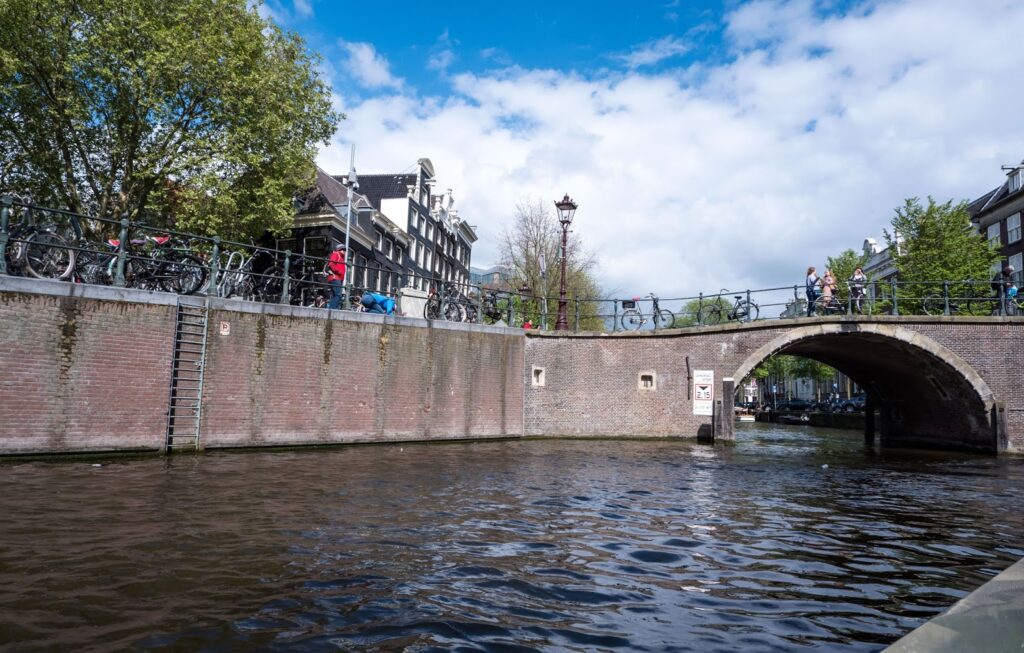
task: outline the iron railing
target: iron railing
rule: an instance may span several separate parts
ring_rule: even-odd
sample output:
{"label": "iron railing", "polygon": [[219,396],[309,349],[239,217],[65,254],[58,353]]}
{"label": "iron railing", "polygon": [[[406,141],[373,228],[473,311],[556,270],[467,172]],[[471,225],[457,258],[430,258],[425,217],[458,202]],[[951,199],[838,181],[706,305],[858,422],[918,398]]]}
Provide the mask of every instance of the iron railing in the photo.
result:
{"label": "iron railing", "polygon": [[[16,196],[0,197],[0,274],[46,277],[88,283],[316,307],[325,307],[332,289],[326,279],[327,257],[196,235],[134,221],[81,214],[38,206]],[[802,284],[757,289],[729,290],[670,298],[646,297],[622,298],[570,296],[569,320],[572,331],[608,331],[697,327],[723,323],[805,317],[809,314]],[[418,294],[421,302],[433,304],[439,318],[473,321],[499,321],[519,326],[528,321],[533,328],[551,329],[557,318],[558,297],[537,295],[528,290],[498,290],[457,280],[393,270],[381,264],[356,265],[348,262],[347,285],[353,297],[369,289],[398,299]],[[820,315],[990,315],[1013,316],[1024,314],[1024,301],[1019,302],[1014,290],[994,289],[990,281],[899,281],[893,279],[843,287],[829,300],[820,299],[811,314]]]}

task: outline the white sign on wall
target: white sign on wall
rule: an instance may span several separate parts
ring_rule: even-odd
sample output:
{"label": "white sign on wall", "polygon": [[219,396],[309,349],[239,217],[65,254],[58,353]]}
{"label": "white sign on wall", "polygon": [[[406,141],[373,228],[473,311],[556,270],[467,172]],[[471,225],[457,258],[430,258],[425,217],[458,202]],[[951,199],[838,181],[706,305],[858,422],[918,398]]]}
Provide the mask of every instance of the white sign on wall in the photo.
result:
{"label": "white sign on wall", "polygon": [[694,370],[693,375],[693,414],[710,416],[713,415],[714,390],[714,374],[713,370]]}

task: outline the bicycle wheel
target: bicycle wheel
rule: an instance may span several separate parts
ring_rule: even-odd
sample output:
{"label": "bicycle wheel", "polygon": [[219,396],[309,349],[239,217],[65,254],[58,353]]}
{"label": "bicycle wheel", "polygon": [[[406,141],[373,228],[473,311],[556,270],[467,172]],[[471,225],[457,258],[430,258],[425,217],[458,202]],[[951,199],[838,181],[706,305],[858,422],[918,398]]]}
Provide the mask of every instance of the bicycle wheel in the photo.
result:
{"label": "bicycle wheel", "polygon": [[424,307],[424,318],[428,320],[437,320],[440,316],[440,301],[435,297],[433,297],[428,299]]}
{"label": "bicycle wheel", "polygon": [[814,309],[817,316],[826,316],[834,313],[832,305],[831,298],[823,296],[816,297]]}
{"label": "bicycle wheel", "polygon": [[74,251],[70,249],[66,240],[58,234],[46,231],[40,231],[29,236],[26,243],[25,264],[26,268],[31,275],[38,278],[59,279],[68,279],[73,272],[75,260]]}
{"label": "bicycle wheel", "polygon": [[460,322],[465,320],[465,314],[461,305],[456,302],[449,302],[444,308],[444,319],[453,322]]}
{"label": "bicycle wheel", "polygon": [[627,309],[623,311],[620,321],[622,328],[626,330],[637,330],[642,326],[643,322],[642,316],[637,309]]}
{"label": "bicycle wheel", "polygon": [[722,308],[716,304],[702,308],[698,313],[698,323],[702,325],[714,325],[719,324],[722,320]]}
{"label": "bicycle wheel", "polygon": [[478,314],[476,305],[471,302],[464,305],[465,321],[469,323],[477,323],[478,319]]}
{"label": "bicycle wheel", "polygon": [[755,303],[744,300],[740,300],[737,304],[735,311],[737,320],[741,322],[748,322],[756,320],[759,314],[759,308]]}
{"label": "bicycle wheel", "polygon": [[257,288],[255,300],[266,303],[276,303],[280,302],[283,290],[283,267],[275,266],[265,271],[265,272],[257,278],[261,279]]}
{"label": "bicycle wheel", "polygon": [[946,301],[944,297],[939,295],[932,295],[926,297],[923,301],[923,310],[926,315],[943,315],[945,312]]}
{"label": "bicycle wheel", "polygon": [[198,258],[189,254],[174,254],[172,259],[162,264],[158,273],[162,287],[169,292],[185,295],[191,295],[198,291],[206,281],[207,273],[206,268]]}
{"label": "bicycle wheel", "polygon": [[656,315],[659,328],[664,328],[668,329],[674,327],[675,318],[674,314],[670,311],[666,309],[659,309]]}

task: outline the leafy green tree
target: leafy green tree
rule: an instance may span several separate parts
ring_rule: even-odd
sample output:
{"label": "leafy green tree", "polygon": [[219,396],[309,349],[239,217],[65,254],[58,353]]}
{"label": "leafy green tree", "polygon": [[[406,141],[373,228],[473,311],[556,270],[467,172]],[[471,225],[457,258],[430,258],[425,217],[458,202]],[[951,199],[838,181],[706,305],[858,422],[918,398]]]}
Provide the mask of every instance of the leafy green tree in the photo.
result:
{"label": "leafy green tree", "polygon": [[766,395],[766,400],[770,398],[772,385],[783,387],[787,381],[803,378],[812,379],[818,391],[818,399],[822,399],[821,394],[822,387],[831,390],[831,384],[838,376],[837,370],[823,363],[809,358],[786,355],[776,355],[768,358],[755,368],[750,376],[758,380]]}
{"label": "leafy green tree", "polygon": [[102,215],[162,220],[181,227],[234,238],[285,228],[291,224],[293,192],[312,183],[316,145],[329,139],[342,116],[332,111],[328,87],[317,77],[315,63],[299,38],[262,19],[250,0],[3,0],[0,4],[0,150],[0,190],[29,193],[37,203]]}
{"label": "leafy green tree", "polygon": [[[916,299],[941,291],[941,283],[968,280],[989,281],[991,266],[1000,258],[998,252],[971,223],[966,202],[937,204],[930,196],[925,206],[916,198],[907,199],[902,207],[897,208],[891,223],[893,232],[884,232],[900,282],[932,282],[927,283],[900,285],[898,297]],[[965,292],[967,287],[957,284],[950,290],[957,295]]]}
{"label": "leafy green tree", "polygon": [[863,253],[858,253],[851,249],[848,249],[834,257],[828,257],[827,262],[828,268],[832,270],[837,282],[837,295],[840,300],[845,302],[849,294],[849,288],[847,283],[854,271],[856,267],[865,265],[867,261],[868,256]]}
{"label": "leafy green tree", "polygon": [[706,312],[710,306],[717,304],[723,311],[723,315],[732,308],[732,304],[720,296],[712,296],[707,298],[691,300],[687,302],[679,312],[675,313],[675,326],[680,327],[697,326],[701,311]]}

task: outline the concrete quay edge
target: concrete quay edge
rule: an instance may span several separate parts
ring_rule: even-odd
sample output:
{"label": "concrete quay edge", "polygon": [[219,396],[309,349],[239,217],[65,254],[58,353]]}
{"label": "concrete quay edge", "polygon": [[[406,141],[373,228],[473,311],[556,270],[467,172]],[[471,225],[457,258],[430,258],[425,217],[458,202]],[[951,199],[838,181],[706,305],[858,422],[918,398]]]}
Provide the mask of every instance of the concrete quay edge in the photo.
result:
{"label": "concrete quay edge", "polygon": [[969,651],[981,653],[1018,652],[1024,650],[1024,559],[1021,559],[956,603],[947,611],[917,628],[884,650],[884,653],[961,653]]}

